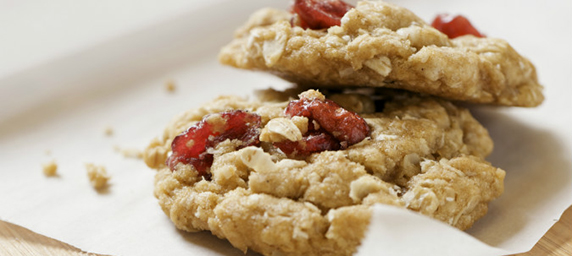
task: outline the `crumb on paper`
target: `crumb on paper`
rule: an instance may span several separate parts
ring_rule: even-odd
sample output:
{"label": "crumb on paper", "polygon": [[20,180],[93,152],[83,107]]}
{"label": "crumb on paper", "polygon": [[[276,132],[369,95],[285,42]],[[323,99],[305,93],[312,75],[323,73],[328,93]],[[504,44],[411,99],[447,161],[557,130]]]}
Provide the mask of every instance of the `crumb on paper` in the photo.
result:
{"label": "crumb on paper", "polygon": [[165,82],[164,86],[166,91],[171,93],[175,91],[176,91],[176,85],[174,81],[173,80],[169,80]]}
{"label": "crumb on paper", "polygon": [[129,148],[131,149],[122,149],[121,152],[124,157],[129,158],[133,158],[142,159],[143,157],[143,153],[141,150],[137,149]]}
{"label": "crumb on paper", "polygon": [[56,162],[53,160],[51,161],[43,164],[43,171],[44,175],[49,177],[56,176],[57,174],[57,170],[58,166]]}
{"label": "crumb on paper", "polygon": [[130,158],[143,159],[143,151],[135,148],[122,148],[116,145],[114,148],[115,151],[120,153],[126,158]]}
{"label": "crumb on paper", "polygon": [[110,177],[107,173],[106,169],[104,166],[100,166],[89,163],[88,163],[84,166],[86,166],[87,174],[91,184],[97,191],[106,187],[110,178]]}
{"label": "crumb on paper", "polygon": [[107,126],[104,130],[104,134],[108,137],[111,137],[114,133],[114,131],[112,127],[111,126]]}
{"label": "crumb on paper", "polygon": [[149,146],[143,151],[143,159],[147,166],[154,168],[157,168],[164,165],[167,158],[169,152],[169,148],[170,144],[163,142],[157,138],[154,138],[151,142]]}
{"label": "crumb on paper", "polygon": [[45,151],[45,155],[50,156],[52,152],[50,151],[52,150],[46,149]]}

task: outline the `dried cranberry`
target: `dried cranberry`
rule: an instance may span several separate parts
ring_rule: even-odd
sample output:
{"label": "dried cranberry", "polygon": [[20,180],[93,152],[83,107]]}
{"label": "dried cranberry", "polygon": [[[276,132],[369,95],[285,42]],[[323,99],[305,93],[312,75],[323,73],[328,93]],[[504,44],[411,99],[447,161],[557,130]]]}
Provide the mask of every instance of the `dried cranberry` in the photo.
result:
{"label": "dried cranberry", "polygon": [[314,29],[322,29],[341,24],[341,19],[345,14],[348,11],[353,8],[353,6],[340,0],[296,0],[292,7],[292,12],[297,16],[290,22],[294,25],[298,25],[305,29],[307,28]]}
{"label": "dried cranberry", "polygon": [[473,35],[477,37],[486,37],[471,25],[468,19],[461,15],[453,16],[446,14],[441,14],[436,17],[432,23],[433,27],[445,34],[450,38],[454,38],[465,35]]}
{"label": "dried cranberry", "polygon": [[340,149],[340,143],[331,135],[327,133],[321,132],[316,132],[306,135],[299,141],[287,141],[277,142],[273,145],[277,147],[283,152],[288,155],[300,155],[304,156],[313,153],[329,150],[336,150]]}
{"label": "dried cranberry", "polygon": [[[289,155],[308,155],[312,153],[328,150],[336,150],[346,148],[365,139],[369,134],[369,127],[363,118],[356,113],[346,110],[333,101],[327,99],[323,100],[315,98],[311,99],[303,97],[299,100],[291,101],[285,110],[286,116],[301,116],[309,118],[308,132],[304,135],[302,140],[293,142],[289,141],[274,143],[275,146],[279,148],[285,153]],[[315,121],[318,125],[313,125]]]}
{"label": "dried cranberry", "polygon": [[362,118],[356,113],[346,110],[333,101],[325,99],[325,101],[315,100],[311,104],[309,108],[312,114],[312,118],[317,121],[322,128],[327,131],[342,143],[347,143],[348,146],[362,141],[369,133],[369,127],[363,118]]}
{"label": "dried cranberry", "polygon": [[208,153],[208,149],[216,147],[219,143],[228,139],[241,141],[240,147],[244,147],[259,144],[259,136],[261,123],[261,119],[258,115],[240,110],[233,110],[213,115],[209,115],[183,133],[175,137],[172,143],[172,154],[167,160],[167,165],[172,171],[179,162],[193,165],[200,175],[208,177],[208,170],[212,164],[213,160],[213,155]]}

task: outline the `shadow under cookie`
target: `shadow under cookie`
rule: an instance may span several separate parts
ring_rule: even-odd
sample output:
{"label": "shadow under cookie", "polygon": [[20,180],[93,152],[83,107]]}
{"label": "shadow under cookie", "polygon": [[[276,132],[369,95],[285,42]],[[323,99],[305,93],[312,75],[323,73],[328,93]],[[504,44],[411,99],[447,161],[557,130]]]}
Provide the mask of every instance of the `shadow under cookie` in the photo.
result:
{"label": "shadow under cookie", "polygon": [[[489,245],[496,246],[513,243],[514,235],[528,228],[530,222],[555,222],[554,218],[542,219],[536,217],[539,212],[544,212],[544,206],[558,200],[555,196],[563,189],[571,185],[572,175],[572,161],[566,154],[565,148],[560,139],[549,131],[530,126],[507,114],[503,110],[489,107],[477,107],[472,109],[473,114],[489,131],[490,135],[495,143],[495,149],[488,159],[492,164],[506,170],[505,187],[505,193],[490,204],[489,213],[472,227],[467,232]],[[555,218],[559,213],[553,212]]]}

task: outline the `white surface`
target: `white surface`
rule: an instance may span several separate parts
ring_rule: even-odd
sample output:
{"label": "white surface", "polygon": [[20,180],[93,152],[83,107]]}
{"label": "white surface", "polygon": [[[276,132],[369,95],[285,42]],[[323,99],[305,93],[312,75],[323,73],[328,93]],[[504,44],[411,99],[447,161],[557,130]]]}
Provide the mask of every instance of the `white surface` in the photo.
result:
{"label": "white surface", "polygon": [[415,212],[411,211],[404,211],[403,209],[387,205],[376,205],[374,208],[374,214],[369,228],[369,232],[356,254],[357,256],[384,255],[390,256],[395,255],[414,256],[437,255],[455,255],[472,256],[495,255],[502,255],[510,253],[510,251],[492,247],[457,229],[449,226],[444,225],[440,222]]}
{"label": "white surface", "polygon": [[[6,16],[6,9],[0,8],[0,32],[20,34],[37,14],[47,25],[43,34],[48,45],[59,45],[58,38],[50,38],[50,34],[68,36],[70,44],[56,48],[28,44],[17,39],[1,40],[0,49],[9,49],[8,58],[0,58],[0,178],[0,218],[93,252],[118,255],[197,255],[242,255],[227,243],[206,233],[192,234],[177,231],[161,211],[152,193],[153,172],[140,161],[125,158],[113,150],[114,145],[124,148],[144,148],[152,138],[161,134],[164,125],[176,114],[222,94],[249,95],[254,88],[281,87],[286,83],[268,75],[221,67],[216,60],[218,49],[230,40],[234,28],[254,10],[267,5],[285,6],[286,1],[216,1],[195,5],[172,0],[172,7],[159,6],[153,1],[146,1],[140,18],[127,19],[126,24],[111,23],[94,30],[93,35],[80,29],[87,21],[86,28],[100,9],[77,5],[72,1],[57,0],[48,9],[64,5],[69,13],[77,13],[70,22],[46,16],[40,11],[28,13],[25,7]],[[546,103],[536,109],[476,107],[473,113],[489,130],[497,146],[489,161],[507,171],[505,194],[491,205],[490,213],[466,233],[491,245],[515,252],[529,250],[572,202],[572,114],[572,60],[571,1],[447,1],[395,0],[428,20],[439,12],[463,13],[485,34],[506,39],[537,66],[540,80],[545,86]],[[450,242],[470,246],[472,251],[494,253],[498,251],[446,226],[429,222],[426,229],[415,229],[427,246],[453,238]],[[105,165],[112,177],[108,193],[98,194],[89,185],[84,167],[85,161]],[[404,213],[395,215],[394,209],[381,207],[376,223],[427,223],[426,219]],[[388,234],[394,236],[383,246],[387,253],[411,244],[410,237],[400,238],[394,235],[411,233],[412,225],[395,225]],[[55,158],[59,166],[60,177],[47,178],[42,175],[41,164]],[[134,15],[125,7],[134,1],[106,1],[107,7],[118,6],[113,19],[118,22],[121,15]],[[460,246],[436,246],[432,249],[443,249],[438,255],[459,255]],[[175,94],[166,93],[163,86],[167,79],[174,79],[178,89]],[[68,23],[80,36],[53,31]],[[105,138],[104,131],[107,126],[113,127],[115,134]],[[6,3],[25,6],[20,2],[0,1],[2,8]],[[416,246],[421,252],[433,251]]]}
{"label": "white surface", "polygon": [[[80,1],[70,0],[52,0],[48,1],[36,0],[0,0],[0,57],[0,77],[7,76],[35,65],[42,64],[98,44],[128,32],[144,28],[175,15],[179,15],[208,3],[209,1],[199,0],[164,0],[160,1],[152,0],[84,0]],[[213,2],[220,2],[220,0],[209,0]]]}

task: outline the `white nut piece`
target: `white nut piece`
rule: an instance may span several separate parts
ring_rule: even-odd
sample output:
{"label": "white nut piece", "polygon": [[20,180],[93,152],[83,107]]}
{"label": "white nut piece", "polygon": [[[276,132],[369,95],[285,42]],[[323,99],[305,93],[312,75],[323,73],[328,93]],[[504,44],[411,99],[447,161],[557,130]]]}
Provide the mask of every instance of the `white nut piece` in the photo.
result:
{"label": "white nut piece", "polygon": [[250,168],[257,172],[263,172],[265,171],[269,172],[276,170],[276,165],[272,160],[270,155],[262,150],[261,148],[255,147],[247,147],[241,150],[241,154],[240,156],[243,163]]}
{"label": "white nut piece", "polygon": [[274,40],[269,40],[264,42],[263,47],[263,55],[265,62],[268,67],[272,67],[281,57],[285,49],[287,41],[287,34],[282,31],[277,31],[274,37]]}
{"label": "white nut piece", "polygon": [[374,193],[383,189],[383,185],[381,184],[380,180],[375,178],[372,176],[363,176],[351,182],[350,187],[350,198],[355,202],[361,202],[363,198],[372,193]]}
{"label": "white nut piece", "polygon": [[268,122],[261,132],[260,139],[261,141],[270,142],[278,142],[286,140],[297,141],[302,139],[302,133],[298,127],[291,119],[285,118],[274,118]]}
{"label": "white nut piece", "polygon": [[311,89],[309,90],[308,90],[299,94],[299,98],[306,98],[310,100],[311,100],[315,99],[324,101],[325,100],[325,96],[323,94],[316,90]]}
{"label": "white nut piece", "polygon": [[309,120],[307,117],[297,116],[293,116],[291,119],[291,120],[296,126],[300,131],[303,135],[304,134],[308,131],[308,124]]}
{"label": "white nut piece", "polygon": [[381,57],[370,59],[364,62],[364,65],[371,69],[380,75],[384,77],[388,75],[391,71],[392,69],[391,62],[389,58],[385,56],[381,56]]}

